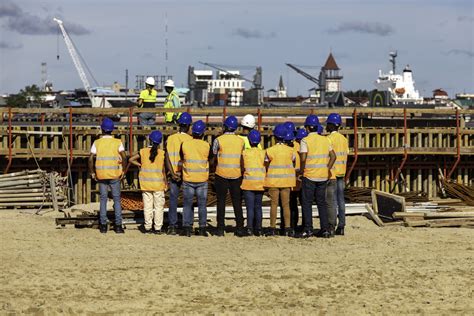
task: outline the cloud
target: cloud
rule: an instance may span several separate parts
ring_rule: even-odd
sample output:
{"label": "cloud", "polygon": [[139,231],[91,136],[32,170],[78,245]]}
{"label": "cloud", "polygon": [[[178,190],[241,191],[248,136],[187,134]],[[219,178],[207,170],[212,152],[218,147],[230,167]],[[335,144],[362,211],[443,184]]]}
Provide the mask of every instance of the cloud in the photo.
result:
{"label": "cloud", "polygon": [[474,22],[474,17],[472,16],[460,16],[456,19],[460,22],[472,22],[470,23]]}
{"label": "cloud", "polygon": [[[0,5],[0,18],[6,18],[6,22],[3,27],[10,31],[25,35],[40,35],[57,34],[57,25],[50,16],[46,17],[42,17],[25,12],[21,8],[11,1],[7,0],[2,2]],[[79,35],[89,34],[91,31],[80,25],[75,23],[67,22],[65,26],[68,34]]]}
{"label": "cloud", "polygon": [[235,36],[240,37],[247,39],[262,39],[267,38],[265,39],[277,37],[275,32],[273,32],[265,34],[263,33],[259,30],[254,30],[243,28],[237,28],[231,33]]}
{"label": "cloud", "polygon": [[378,22],[371,22],[353,21],[351,22],[346,22],[342,23],[335,28],[327,30],[330,33],[337,34],[341,33],[350,32],[354,32],[367,34],[371,34],[379,36],[386,36],[391,35],[396,30],[390,25]]}
{"label": "cloud", "polygon": [[21,44],[14,44],[4,41],[0,41],[0,49],[5,49],[14,50],[22,48],[24,46]]}
{"label": "cloud", "polygon": [[460,49],[452,49],[447,52],[446,55],[462,55],[466,56],[470,58],[473,58],[474,56],[474,51],[470,50]]}

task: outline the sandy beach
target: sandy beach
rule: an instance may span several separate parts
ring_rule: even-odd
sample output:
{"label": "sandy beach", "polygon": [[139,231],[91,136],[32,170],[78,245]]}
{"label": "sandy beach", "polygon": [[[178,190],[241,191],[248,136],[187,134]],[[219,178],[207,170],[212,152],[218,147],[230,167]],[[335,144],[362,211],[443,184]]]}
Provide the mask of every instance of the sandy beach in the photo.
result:
{"label": "sandy beach", "polygon": [[87,314],[92,313],[143,314],[193,313],[198,314],[341,314],[349,315],[372,314],[474,314],[474,230],[463,228],[414,228],[394,227],[380,228],[363,216],[349,216],[346,236],[326,240],[314,238],[305,240],[280,237],[238,238],[228,233],[224,238],[187,237],[144,235],[135,229],[128,229],[123,236],[111,232],[102,236],[97,230],[68,228],[57,229],[52,216],[38,216],[6,211],[0,213],[1,258],[0,314],[16,313],[47,314]]}

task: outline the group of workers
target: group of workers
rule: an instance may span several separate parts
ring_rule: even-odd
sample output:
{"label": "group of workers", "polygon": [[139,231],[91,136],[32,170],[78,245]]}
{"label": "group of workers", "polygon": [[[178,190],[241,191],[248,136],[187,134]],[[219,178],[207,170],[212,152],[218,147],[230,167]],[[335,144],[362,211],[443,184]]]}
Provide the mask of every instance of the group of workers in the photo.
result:
{"label": "group of workers", "polygon": [[[297,129],[292,121],[279,124],[273,129],[274,145],[266,149],[261,147],[261,134],[255,127],[255,118],[250,113],[241,119],[242,134],[235,134],[240,124],[235,116],[228,116],[223,123],[223,133],[210,144],[204,140],[206,125],[202,120],[193,122],[191,114],[184,112],[176,120],[180,130],[168,137],[165,144],[160,148],[164,136],[157,129],[149,134],[149,145],[130,157],[129,162],[139,167],[139,184],[143,193],[144,213],[144,233],[163,234],[163,217],[165,202],[165,191],[169,189],[168,225],[167,234],[176,236],[178,224],[177,210],[179,193],[182,188],[183,197],[182,236],[194,235],[194,201],[196,197],[199,222],[197,235],[208,236],[207,223],[207,205],[209,174],[215,173],[214,187],[217,199],[217,228],[213,235],[225,236],[226,195],[230,193],[236,224],[234,232],[235,236],[273,236],[279,234],[290,237],[313,237],[313,202],[316,201],[321,228],[315,235],[324,239],[344,234],[345,220],[344,179],[349,148],[347,139],[338,131],[342,123],[341,116],[334,112],[328,116],[326,122],[327,136],[323,135],[323,129],[316,115],[307,115],[303,128]],[[120,200],[120,184],[126,165],[123,143],[111,135],[114,128],[113,122],[106,117],[100,125],[104,135],[93,143],[89,160],[89,167],[92,177],[98,181],[100,190],[100,232],[107,233],[106,205],[110,186],[114,203],[116,233],[123,233]],[[271,200],[270,213],[270,226],[264,231],[262,227],[262,202],[266,189]],[[279,205],[282,212],[280,229],[277,229],[277,212]],[[244,221],[242,200],[246,208],[246,227]],[[299,227],[299,205],[301,205],[302,223]]]}

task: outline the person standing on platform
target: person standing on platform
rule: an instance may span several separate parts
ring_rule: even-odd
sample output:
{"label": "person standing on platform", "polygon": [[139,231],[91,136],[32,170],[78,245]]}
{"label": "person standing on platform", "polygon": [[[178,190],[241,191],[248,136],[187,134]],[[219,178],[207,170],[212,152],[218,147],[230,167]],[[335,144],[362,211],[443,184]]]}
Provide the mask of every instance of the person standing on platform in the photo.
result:
{"label": "person standing on platform", "polygon": [[107,212],[108,190],[110,187],[114,203],[115,221],[115,232],[119,234],[124,233],[122,225],[122,212],[120,196],[121,194],[121,180],[123,177],[123,171],[126,167],[127,163],[124,147],[120,139],[117,139],[112,136],[112,132],[114,129],[114,122],[108,118],[104,118],[101,124],[102,135],[100,139],[95,140],[91,148],[88,162],[88,166],[91,177],[99,183],[100,201],[100,208],[99,229],[101,233],[107,233]]}
{"label": "person standing on platform", "polygon": [[[298,226],[299,217],[299,213],[298,204],[302,205],[301,179],[297,178],[296,181],[296,186],[291,190],[290,195],[290,203],[291,223],[291,227],[296,230]],[[296,174],[299,174],[300,170],[300,144],[302,139],[308,135],[308,134],[304,128],[297,129],[295,140],[293,144],[294,151],[296,156],[295,165]],[[304,227],[304,223],[302,223],[302,227]]]}
{"label": "person standing on platform", "polygon": [[215,187],[217,198],[217,236],[224,236],[225,232],[225,214],[227,193],[229,190],[232,201],[236,222],[236,228],[235,235],[239,237],[245,237],[243,212],[242,207],[241,195],[242,173],[240,164],[242,152],[244,148],[244,141],[234,133],[238,127],[238,122],[236,116],[228,116],[224,122],[224,134],[215,139],[212,147],[213,155],[212,165],[216,166],[215,177]]}
{"label": "person standing on platform", "polygon": [[176,235],[177,221],[178,223],[177,211],[178,197],[180,189],[182,185],[182,169],[180,153],[182,143],[187,140],[191,140],[192,136],[188,134],[192,123],[192,116],[185,111],[178,120],[179,128],[178,132],[168,137],[166,143],[166,157],[165,161],[167,166],[167,170],[169,171],[171,176],[168,184],[170,191],[169,201],[168,218],[169,224],[167,234],[170,235]]}
{"label": "person standing on platform", "polygon": [[162,234],[163,217],[165,201],[165,192],[167,188],[165,164],[165,152],[158,148],[162,140],[162,133],[159,131],[154,131],[148,135],[150,145],[142,149],[136,154],[129,159],[130,163],[139,167],[139,179],[144,205],[144,233]]}
{"label": "person standing on platform", "polygon": [[208,189],[209,167],[210,145],[206,141],[202,140],[206,127],[205,123],[200,119],[193,124],[192,131],[192,139],[183,142],[181,146],[181,158],[183,162],[183,198],[184,202],[183,209],[183,234],[188,237],[192,236],[194,218],[193,203],[194,196],[197,197],[199,221],[199,235],[204,237],[208,236],[206,229],[207,223],[207,197]]}
{"label": "person standing on platform", "polygon": [[[141,91],[138,100],[138,107],[147,109],[148,108],[154,108],[157,100],[157,92],[154,88],[155,84],[155,81],[153,77],[148,77],[145,82],[146,88]],[[139,122],[140,126],[147,126],[154,125],[156,117],[155,113],[146,112],[142,112],[138,114]]]}
{"label": "person standing on platform", "polygon": [[285,236],[294,237],[294,231],[290,225],[290,209],[289,205],[290,193],[291,188],[296,186],[295,167],[295,158],[294,149],[285,144],[285,139],[293,139],[293,134],[281,124],[276,126],[273,133],[276,139],[276,144],[266,150],[267,171],[264,185],[268,190],[271,199],[270,220],[270,227],[266,235],[273,236],[276,234],[276,225],[277,209],[281,198],[282,209],[283,208],[285,228],[284,232]]}
{"label": "person standing on platform", "polygon": [[243,171],[243,178],[241,188],[242,189],[246,207],[247,217],[247,235],[250,236],[254,235],[257,236],[262,236],[262,203],[264,191],[265,173],[266,175],[265,162],[265,150],[259,149],[258,147],[261,140],[261,136],[259,132],[253,129],[248,135],[248,140],[251,147],[243,151],[241,164]]}
{"label": "person standing on platform", "polygon": [[[168,94],[168,95],[165,100],[164,107],[165,108],[181,108],[181,104],[180,101],[179,96],[175,89],[175,85],[173,80],[167,80],[164,85],[165,89]],[[171,124],[177,122],[181,114],[182,113],[174,112],[166,112],[165,115],[165,123]]]}
{"label": "person standing on platform", "polygon": [[331,113],[326,120],[326,127],[336,156],[336,160],[331,171],[331,178],[330,182],[334,182],[334,198],[333,200],[335,212],[338,220],[337,227],[335,233],[337,235],[344,235],[345,221],[345,201],[344,196],[345,182],[344,178],[346,173],[347,161],[349,150],[348,142],[347,138],[340,133],[339,129],[342,124],[342,119],[340,115],[336,113]]}
{"label": "person standing on platform", "polygon": [[305,121],[305,126],[309,134],[301,142],[300,150],[301,160],[300,172],[303,176],[302,183],[302,201],[303,218],[305,225],[304,230],[301,237],[311,237],[313,233],[312,204],[315,196],[320,220],[320,230],[316,236],[326,238],[331,237],[328,216],[328,207],[326,197],[327,182],[330,177],[330,171],[336,159],[336,156],[332,148],[330,141],[327,137],[319,135],[317,132],[319,124],[319,118],[315,115],[309,115]]}
{"label": "person standing on platform", "polygon": [[[256,123],[255,117],[251,114],[246,114],[242,119],[240,124],[242,127],[242,133],[237,136],[241,137],[244,142],[244,149],[248,149],[252,147],[250,143],[249,142],[248,136],[250,132],[254,130]],[[259,142],[258,147],[260,149],[262,149],[261,145]]]}

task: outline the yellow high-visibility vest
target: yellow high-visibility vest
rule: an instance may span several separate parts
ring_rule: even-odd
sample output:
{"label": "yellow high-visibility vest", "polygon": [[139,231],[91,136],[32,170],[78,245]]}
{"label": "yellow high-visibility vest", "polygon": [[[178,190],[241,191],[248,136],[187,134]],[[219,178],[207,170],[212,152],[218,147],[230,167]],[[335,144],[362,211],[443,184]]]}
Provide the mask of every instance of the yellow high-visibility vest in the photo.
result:
{"label": "yellow high-visibility vest", "polygon": [[[295,141],[293,143],[294,145],[293,150],[294,148],[295,158],[295,172],[298,171],[299,171],[301,165],[300,158],[300,143],[299,143]],[[301,180],[300,182],[297,178],[296,181],[296,186],[291,190],[295,191],[299,191],[301,188]]]}
{"label": "yellow high-visibility vest", "polygon": [[94,141],[94,143],[97,151],[96,156],[95,167],[97,179],[101,180],[112,179],[117,179],[121,177],[122,171],[122,160],[121,156],[119,152],[119,148],[122,144],[120,139],[112,138],[101,138]]}
{"label": "yellow high-visibility vest", "polygon": [[244,150],[242,154],[244,165],[244,173],[242,183],[240,188],[244,190],[257,191],[264,191],[264,185],[266,172],[264,163],[266,154],[265,151],[256,147],[252,147],[252,148]]}
{"label": "yellow high-visibility vest", "polygon": [[270,162],[266,175],[265,182],[265,187],[272,188],[272,187],[281,188],[290,188],[296,186],[296,181],[295,170],[293,165],[293,161],[294,149],[290,147],[283,144],[277,144],[267,149],[266,154]]}
{"label": "yellow high-visibility vest", "polygon": [[327,166],[329,161],[330,141],[326,136],[322,136],[315,133],[310,133],[305,139],[308,149],[304,172],[304,177],[305,177],[314,181],[324,181],[328,180],[328,170]]}
{"label": "yellow high-visibility vest", "polygon": [[337,177],[344,177],[346,172],[347,164],[347,159],[349,151],[349,147],[347,138],[338,132],[332,132],[328,137],[330,138],[332,145],[334,151],[336,155],[336,160],[331,171],[332,175],[331,179],[335,179]]}
{"label": "yellow high-visibility vest", "polygon": [[[164,108],[175,108],[173,101],[173,99],[177,99],[178,106],[176,107],[181,107],[179,99],[179,95],[174,90],[165,98]],[[170,123],[168,122],[173,122],[173,117],[176,113],[176,118],[180,118],[178,117],[182,114],[181,113],[167,112],[165,114],[165,122]]]}
{"label": "yellow high-visibility vest", "polygon": [[140,107],[143,108],[145,104],[145,103],[149,103],[150,105],[154,106],[157,101],[157,91],[154,89],[153,88],[150,92],[148,89],[145,89],[140,92],[139,99],[142,99],[143,101],[143,102]]}
{"label": "yellow high-visibility vest", "polygon": [[140,150],[140,156],[141,166],[139,174],[140,187],[142,191],[162,191],[166,190],[166,184],[165,179],[163,174],[164,162],[165,155],[163,150],[158,149],[154,162],[150,162],[150,156],[151,148],[144,148]]}
{"label": "yellow high-visibility vest", "polygon": [[204,182],[208,181],[209,173],[209,164],[208,160],[210,148],[210,144],[205,141],[197,139],[186,140],[182,145],[183,158],[183,180],[187,182],[193,182],[197,183]]}
{"label": "yellow high-visibility vest", "polygon": [[181,146],[184,141],[191,140],[192,136],[188,134],[184,133],[178,133],[171,135],[167,138],[166,149],[172,166],[175,173],[181,171],[180,159],[180,154]]}
{"label": "yellow high-visibility vest", "polygon": [[[244,135],[238,135],[244,142],[244,149],[249,149],[253,147],[250,144],[248,137]],[[262,149],[263,149],[260,143],[259,143],[257,147],[257,148]]]}
{"label": "yellow high-visibility vest", "polygon": [[232,134],[224,134],[217,138],[219,145],[219,149],[217,157],[217,161],[216,174],[224,178],[238,178],[242,176],[240,165],[241,156],[243,149],[244,144],[242,138],[236,135]]}

